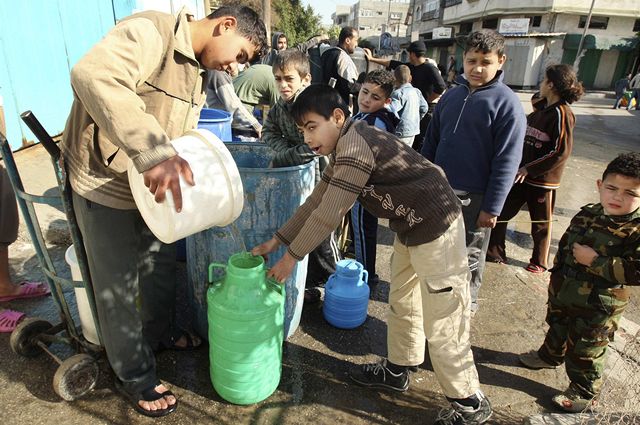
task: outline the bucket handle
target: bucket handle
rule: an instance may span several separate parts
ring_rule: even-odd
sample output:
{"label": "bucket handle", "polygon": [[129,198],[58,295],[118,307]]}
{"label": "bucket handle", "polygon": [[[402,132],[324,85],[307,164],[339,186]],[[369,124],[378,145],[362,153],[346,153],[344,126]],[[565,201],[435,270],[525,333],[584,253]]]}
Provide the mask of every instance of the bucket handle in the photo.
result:
{"label": "bucket handle", "polygon": [[214,279],[214,270],[217,269],[223,269],[226,273],[226,267],[228,267],[224,264],[218,263],[211,263],[208,268],[208,282],[211,284],[219,283],[222,279],[223,278],[218,278]]}

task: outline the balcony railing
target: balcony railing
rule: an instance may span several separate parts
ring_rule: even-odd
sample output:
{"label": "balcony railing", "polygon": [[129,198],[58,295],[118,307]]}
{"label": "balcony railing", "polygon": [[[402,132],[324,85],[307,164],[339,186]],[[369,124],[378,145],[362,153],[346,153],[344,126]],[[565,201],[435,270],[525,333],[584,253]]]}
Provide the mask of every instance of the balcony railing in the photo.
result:
{"label": "balcony railing", "polygon": [[437,10],[433,10],[423,13],[421,16],[421,21],[427,21],[433,19],[435,19],[437,16],[438,11]]}
{"label": "balcony railing", "polygon": [[462,2],[462,0],[443,0],[443,7],[445,8],[459,4],[463,3]]}

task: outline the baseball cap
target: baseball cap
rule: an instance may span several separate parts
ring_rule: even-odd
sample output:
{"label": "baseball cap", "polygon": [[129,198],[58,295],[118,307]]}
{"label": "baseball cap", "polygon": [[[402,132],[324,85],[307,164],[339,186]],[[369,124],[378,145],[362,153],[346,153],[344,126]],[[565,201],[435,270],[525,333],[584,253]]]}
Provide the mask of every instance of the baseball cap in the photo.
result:
{"label": "baseball cap", "polygon": [[408,52],[419,53],[426,53],[427,49],[425,43],[422,41],[415,41],[410,43],[409,47],[407,49]]}

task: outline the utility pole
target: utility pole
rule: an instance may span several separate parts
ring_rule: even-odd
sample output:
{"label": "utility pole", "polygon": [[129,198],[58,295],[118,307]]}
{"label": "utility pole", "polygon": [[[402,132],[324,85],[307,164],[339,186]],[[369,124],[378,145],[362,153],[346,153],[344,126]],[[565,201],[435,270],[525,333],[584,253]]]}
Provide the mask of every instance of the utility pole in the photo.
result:
{"label": "utility pole", "polygon": [[[267,42],[271,44],[271,24],[270,26],[271,18],[271,0],[262,0],[263,14],[263,21],[265,25],[266,31]],[[270,46],[271,48],[275,48],[277,46]]]}
{"label": "utility pole", "polygon": [[588,30],[590,23],[594,6],[596,0],[592,0],[589,12],[586,20],[584,30],[581,36],[577,50],[576,58],[574,62],[573,67],[577,74],[579,68],[579,64],[583,55],[582,52],[582,48],[586,34]]}

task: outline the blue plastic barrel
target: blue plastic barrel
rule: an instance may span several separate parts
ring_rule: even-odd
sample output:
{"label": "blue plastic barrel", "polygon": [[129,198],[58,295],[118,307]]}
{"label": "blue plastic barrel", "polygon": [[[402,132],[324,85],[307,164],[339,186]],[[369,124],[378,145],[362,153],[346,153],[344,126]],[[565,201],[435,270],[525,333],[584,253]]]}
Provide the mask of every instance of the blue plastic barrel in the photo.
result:
{"label": "blue plastic barrel", "polygon": [[[201,337],[208,338],[207,297],[208,267],[210,263],[226,263],[233,254],[250,249],[260,243],[269,240],[278,229],[285,223],[312,192],[314,185],[314,163],[282,168],[268,168],[274,154],[264,143],[225,143],[238,166],[244,189],[244,210],[234,224],[242,239],[243,245],[234,239],[232,226],[221,228],[215,227],[187,237],[187,293],[188,303],[194,316],[193,327]],[[291,276],[285,283],[285,338],[291,336],[299,325],[302,308],[307,268],[307,257],[302,261],[298,262]],[[286,247],[281,247],[277,252],[269,256],[268,268],[274,264],[286,253]],[[215,208],[213,204],[206,213],[215,214]]]}
{"label": "blue plastic barrel", "polygon": [[231,122],[232,118],[230,113],[223,110],[202,108],[197,127],[206,129],[210,131],[220,138],[224,143],[232,140]]}

